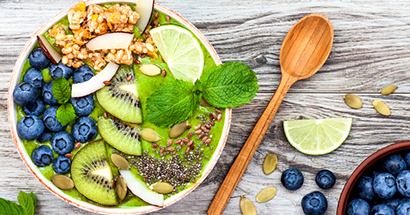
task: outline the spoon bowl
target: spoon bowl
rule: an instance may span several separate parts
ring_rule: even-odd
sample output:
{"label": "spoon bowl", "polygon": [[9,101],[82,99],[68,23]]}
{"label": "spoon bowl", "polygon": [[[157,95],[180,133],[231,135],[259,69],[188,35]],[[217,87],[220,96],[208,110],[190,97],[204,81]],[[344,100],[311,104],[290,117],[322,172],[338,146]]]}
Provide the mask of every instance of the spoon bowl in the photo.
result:
{"label": "spoon bowl", "polygon": [[294,25],[285,38],[280,51],[280,62],[282,74],[281,82],[272,98],[244,145],[229,171],[213,200],[207,212],[210,215],[216,215],[222,213],[232,194],[235,189],[258,147],[270,125],[277,111],[287,92],[293,84],[298,80],[305,79],[313,75],[322,67],[329,55],[333,42],[333,28],[330,22],[324,15],[318,14],[311,14],[306,16]]}

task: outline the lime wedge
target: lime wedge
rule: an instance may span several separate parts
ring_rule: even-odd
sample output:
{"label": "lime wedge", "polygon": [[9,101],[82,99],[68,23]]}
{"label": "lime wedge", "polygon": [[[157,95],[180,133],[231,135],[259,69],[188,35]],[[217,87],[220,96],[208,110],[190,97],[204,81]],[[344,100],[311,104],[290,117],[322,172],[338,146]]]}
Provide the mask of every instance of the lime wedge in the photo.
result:
{"label": "lime wedge", "polygon": [[303,153],[310,155],[321,155],[329,153],[333,151],[339,147],[346,139],[349,135],[352,124],[353,118],[327,118],[329,119],[308,120],[304,120],[284,121],[283,124],[285,134],[290,144],[298,150]]}
{"label": "lime wedge", "polygon": [[200,76],[202,72],[204,63],[204,58],[201,47],[193,34],[187,30],[181,27],[173,25],[167,25],[154,28],[150,32],[151,36],[159,51],[175,78],[194,83]]}

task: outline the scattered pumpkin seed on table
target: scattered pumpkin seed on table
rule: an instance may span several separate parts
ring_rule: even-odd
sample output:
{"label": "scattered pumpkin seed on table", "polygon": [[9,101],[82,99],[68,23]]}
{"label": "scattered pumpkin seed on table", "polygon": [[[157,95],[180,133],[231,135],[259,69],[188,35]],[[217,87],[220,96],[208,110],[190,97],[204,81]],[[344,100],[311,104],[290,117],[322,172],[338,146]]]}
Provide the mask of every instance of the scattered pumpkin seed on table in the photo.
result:
{"label": "scattered pumpkin seed on table", "polygon": [[262,203],[266,202],[270,200],[276,195],[277,191],[278,190],[274,187],[269,187],[262,190],[257,194],[256,199],[257,202]]}
{"label": "scattered pumpkin seed on table", "polygon": [[373,102],[373,105],[376,111],[381,114],[385,116],[387,116],[391,115],[391,111],[389,107],[383,102],[379,100],[375,99]]}
{"label": "scattered pumpkin seed on table", "polygon": [[397,89],[398,89],[398,86],[394,85],[390,85],[388,86],[387,86],[381,90],[381,94],[384,95],[388,95],[392,93]]}
{"label": "scattered pumpkin seed on table", "polygon": [[240,204],[240,208],[243,215],[256,215],[257,213],[256,209],[254,205],[251,200],[246,197],[245,197],[241,195]]}
{"label": "scattered pumpkin seed on table", "polygon": [[110,159],[111,157],[111,160],[116,167],[122,170],[129,170],[130,168],[130,166],[127,160],[123,157],[117,154],[111,154]]}
{"label": "scattered pumpkin seed on table", "polygon": [[346,104],[350,107],[355,109],[359,109],[362,108],[363,104],[360,98],[357,96],[353,94],[345,94],[347,95],[343,95],[344,100]]}
{"label": "scattered pumpkin seed on table", "polygon": [[161,194],[167,194],[172,192],[174,188],[173,187],[172,185],[166,182],[160,182],[156,183],[151,186],[153,191],[158,193]]}
{"label": "scattered pumpkin seed on table", "polygon": [[276,168],[277,166],[277,156],[274,154],[270,153],[265,157],[263,165],[263,172],[267,175],[271,174]]}
{"label": "scattered pumpkin seed on table", "polygon": [[145,128],[141,130],[141,137],[145,140],[149,142],[154,142],[158,141],[162,139],[156,131],[150,128]]}

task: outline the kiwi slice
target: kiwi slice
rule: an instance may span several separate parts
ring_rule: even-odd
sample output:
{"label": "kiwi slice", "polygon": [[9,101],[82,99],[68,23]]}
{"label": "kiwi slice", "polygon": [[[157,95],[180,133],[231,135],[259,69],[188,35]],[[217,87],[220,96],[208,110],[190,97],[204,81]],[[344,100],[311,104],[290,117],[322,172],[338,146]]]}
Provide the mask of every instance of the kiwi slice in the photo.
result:
{"label": "kiwi slice", "polygon": [[99,141],[90,143],[77,152],[72,162],[71,171],[71,176],[78,191],[87,198],[103,205],[118,205],[117,196],[113,184],[113,175],[109,164],[107,160],[107,155],[104,141]]}
{"label": "kiwi slice", "polygon": [[111,80],[109,84],[101,89],[96,94],[99,104],[107,111],[111,114],[120,119],[127,122],[136,123],[142,123],[141,106],[138,97],[138,93],[136,84],[136,80],[131,66],[125,65],[121,65],[116,74]]}
{"label": "kiwi slice", "polygon": [[132,155],[141,155],[142,149],[140,139],[140,132],[139,127],[135,124],[127,123],[122,121],[118,119],[114,119],[101,117],[98,120],[98,129],[100,134],[108,144],[109,144],[120,151]]}

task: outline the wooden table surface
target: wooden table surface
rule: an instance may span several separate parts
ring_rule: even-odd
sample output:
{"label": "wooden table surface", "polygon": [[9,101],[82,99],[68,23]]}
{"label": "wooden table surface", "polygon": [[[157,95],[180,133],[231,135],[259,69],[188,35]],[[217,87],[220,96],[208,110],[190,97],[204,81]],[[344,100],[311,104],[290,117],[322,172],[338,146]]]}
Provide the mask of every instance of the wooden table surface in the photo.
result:
{"label": "wooden table surface", "polygon": [[[251,103],[234,109],[232,124],[226,146],[215,168],[201,185],[187,197],[171,206],[152,214],[205,214],[213,197],[256,122],[275,91],[280,79],[279,52],[281,44],[287,32],[303,16],[310,13],[322,13],[330,19],[334,27],[334,45],[328,60],[322,69],[313,77],[295,84],[285,98],[264,139],[225,209],[224,214],[240,214],[239,203],[240,195],[245,195],[254,201],[256,194],[265,187],[274,186],[278,189],[276,197],[267,203],[254,203],[259,214],[303,214],[300,203],[303,196],[311,191],[320,190],[327,197],[329,205],[326,214],[335,214],[340,193],[351,172],[368,156],[379,149],[393,143],[410,139],[410,81],[410,1],[378,0],[278,0],[274,1],[258,0],[158,0],[157,2],[175,11],[193,23],[207,37],[223,61],[241,61],[251,66],[257,74],[260,86],[260,91]],[[18,154],[11,137],[7,116],[7,97],[11,73],[18,55],[31,35],[44,23],[60,11],[74,4],[78,0],[0,0],[0,104],[0,197],[15,201],[20,190],[35,193],[39,202],[35,214],[90,214],[85,211],[70,205],[49,192],[27,169]],[[283,133],[282,120],[329,118],[329,117],[351,117],[355,120],[349,137],[339,149],[325,156],[308,156],[297,151],[287,141]],[[289,167],[299,168],[305,176],[305,182],[302,188],[296,191],[288,191],[280,184],[280,174]],[[329,190],[321,190],[314,182],[315,174],[322,169],[328,169],[334,172],[337,178],[336,186]],[[279,162],[277,170],[269,176],[264,175],[261,167],[264,158],[269,152],[277,154]],[[345,105],[341,95],[353,92],[362,98],[364,105],[361,110],[354,110]],[[392,108],[392,114],[389,118],[376,113],[371,104],[375,98],[384,101]],[[383,96],[379,93],[382,88],[391,84],[399,85],[397,92],[388,96]]]}

